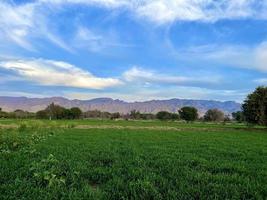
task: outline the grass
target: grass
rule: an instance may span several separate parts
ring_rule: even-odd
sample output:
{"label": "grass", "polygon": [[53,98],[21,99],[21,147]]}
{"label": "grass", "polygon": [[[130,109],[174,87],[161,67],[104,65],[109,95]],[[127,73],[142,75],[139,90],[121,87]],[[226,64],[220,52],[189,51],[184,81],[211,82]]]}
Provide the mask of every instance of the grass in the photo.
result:
{"label": "grass", "polygon": [[[267,137],[266,130],[261,128],[246,129],[245,125],[231,124],[224,125],[218,124],[205,124],[201,123],[187,124],[174,122],[110,121],[89,120],[52,122],[46,121],[9,121],[1,120],[0,124],[19,124],[16,128],[0,129],[0,199],[136,199],[267,199]],[[129,129],[128,126],[145,127],[177,127],[183,129],[171,130]],[[79,125],[97,126],[98,128],[80,129]],[[102,129],[101,125],[110,126],[110,128]],[[115,126],[124,126],[124,129],[119,129]]]}

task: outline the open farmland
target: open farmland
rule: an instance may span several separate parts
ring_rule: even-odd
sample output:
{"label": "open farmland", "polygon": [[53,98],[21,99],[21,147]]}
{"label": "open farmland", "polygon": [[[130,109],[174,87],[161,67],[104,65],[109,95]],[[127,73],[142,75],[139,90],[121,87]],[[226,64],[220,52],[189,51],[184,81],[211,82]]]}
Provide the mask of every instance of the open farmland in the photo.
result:
{"label": "open farmland", "polygon": [[262,127],[247,128],[244,124],[236,124],[192,123],[148,121],[118,121],[104,120],[48,121],[28,120],[24,121],[8,120],[0,120],[0,199],[152,199],[267,199],[267,130]]}

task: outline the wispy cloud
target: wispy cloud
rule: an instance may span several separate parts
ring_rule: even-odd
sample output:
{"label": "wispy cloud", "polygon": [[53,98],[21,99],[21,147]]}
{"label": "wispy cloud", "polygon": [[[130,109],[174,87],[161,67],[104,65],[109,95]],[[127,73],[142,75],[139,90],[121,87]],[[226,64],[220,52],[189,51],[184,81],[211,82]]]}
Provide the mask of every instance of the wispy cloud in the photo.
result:
{"label": "wispy cloud", "polygon": [[121,48],[128,47],[134,47],[134,45],[126,44],[122,43],[117,37],[117,33],[113,32],[108,32],[104,33],[91,30],[88,28],[81,26],[77,29],[72,45],[75,47],[84,49],[88,50],[92,52],[100,52],[105,50],[111,47],[123,47]]}
{"label": "wispy cloud", "polygon": [[125,80],[131,82],[135,81],[140,83],[141,82],[148,83],[148,84],[152,83],[165,84],[171,84],[175,85],[190,84],[202,83],[211,84],[216,84],[220,82],[221,78],[217,76],[209,77],[197,77],[179,76],[175,76],[171,75],[163,74],[159,72],[146,70],[139,67],[134,67],[124,73],[123,76]]}
{"label": "wispy cloud", "polygon": [[199,87],[192,87],[175,86],[167,88],[139,88],[138,90],[134,90],[130,92],[126,92],[120,91],[110,92],[104,91],[103,93],[87,92],[68,91],[63,93],[62,95],[68,98],[73,99],[81,99],[85,100],[94,98],[105,97],[116,99],[124,100],[129,102],[138,101],[161,100],[175,98],[188,99],[211,100],[230,101],[234,100],[240,102],[242,102],[247,94],[252,91],[244,90],[221,90],[207,89]]}
{"label": "wispy cloud", "polygon": [[266,11],[267,5],[266,0],[222,0],[224,1],[211,0],[144,0],[139,1],[133,0],[90,0],[92,1],[84,0],[39,0],[44,3],[63,4],[81,4],[102,6],[113,9],[116,8],[125,8],[130,10],[134,13],[139,17],[144,17],[148,19],[157,23],[166,23],[171,22],[176,20],[191,21],[201,21],[212,22],[223,19],[257,18],[260,19],[267,17]]}
{"label": "wispy cloud", "polygon": [[258,84],[265,85],[267,85],[267,78],[261,78],[259,79],[255,79],[254,82]]}
{"label": "wispy cloud", "polygon": [[259,44],[251,47],[243,45],[209,45],[189,47],[185,49],[175,49],[172,45],[171,48],[173,53],[178,59],[185,60],[189,59],[195,61],[193,62],[206,61],[216,63],[216,65],[221,64],[228,65],[226,66],[241,68],[254,70],[262,72],[267,72],[267,42],[263,42]]}
{"label": "wispy cloud", "polygon": [[[138,19],[142,19],[144,18],[157,24],[164,24],[175,21],[199,21],[212,22],[224,19],[267,19],[267,4],[266,0],[226,0],[222,1],[212,0],[145,0],[138,1],[134,0],[39,0],[28,3],[16,4],[5,0],[0,2],[0,35],[2,39],[1,41],[9,40],[18,45],[28,50],[36,51],[36,47],[32,43],[32,38],[44,38],[67,51],[71,52],[75,51],[67,44],[70,42],[64,40],[55,33],[53,33],[50,22],[51,13],[56,13],[62,11],[61,7],[70,4],[78,4],[88,6],[99,6],[108,9],[125,9],[131,12]],[[91,41],[91,49],[96,50],[103,47],[108,42],[99,37],[94,39],[90,38],[94,32],[90,32],[86,39]],[[81,34],[82,30],[78,30],[78,34]],[[118,43],[113,43],[113,45],[118,45]],[[108,45],[112,46],[112,42]]]}
{"label": "wispy cloud", "polygon": [[56,34],[52,33],[49,27],[49,9],[43,9],[43,6],[38,2],[34,2],[17,5],[15,4],[9,3],[6,1],[0,1],[0,41],[3,43],[8,41],[13,43],[27,50],[32,51],[37,51],[36,47],[32,44],[32,40],[36,38],[40,38],[48,40],[54,44],[66,50],[66,51],[73,52],[73,50],[59,37]]}
{"label": "wispy cloud", "polygon": [[63,62],[50,60],[36,59],[32,59],[30,60],[12,60],[0,62],[0,68],[8,70],[14,73],[18,76],[25,79],[27,81],[31,81],[37,83],[41,85],[52,86],[60,86],[81,88],[92,89],[102,89],[117,86],[123,83],[119,80],[114,78],[105,78],[97,77],[93,75],[89,72],[70,64]]}
{"label": "wispy cloud", "polygon": [[34,18],[33,14],[34,12],[34,8],[33,4],[27,4],[20,6],[14,6],[10,4],[6,3],[2,1],[1,3],[0,1],[0,36],[3,40],[2,42],[5,40],[9,40],[24,48],[28,50],[34,50],[34,48],[30,43],[28,40],[28,35],[30,34],[31,30],[34,26]]}

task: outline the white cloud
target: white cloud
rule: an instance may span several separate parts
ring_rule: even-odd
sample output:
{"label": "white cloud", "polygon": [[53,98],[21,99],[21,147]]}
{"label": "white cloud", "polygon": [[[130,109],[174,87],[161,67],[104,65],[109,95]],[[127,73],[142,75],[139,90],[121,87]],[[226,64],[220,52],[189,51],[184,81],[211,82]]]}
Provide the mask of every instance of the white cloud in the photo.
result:
{"label": "white cloud", "polygon": [[103,33],[98,31],[94,31],[82,26],[80,26],[77,30],[72,44],[74,47],[86,49],[92,52],[102,52],[109,47],[133,47],[133,45],[127,44],[122,43],[117,36],[117,33],[113,32],[109,32]]}
{"label": "white cloud", "polygon": [[267,78],[262,78],[258,79],[255,79],[254,82],[258,84],[267,85]]}
{"label": "white cloud", "polygon": [[0,1],[0,41],[3,43],[8,41],[13,43],[25,49],[32,51],[37,51],[36,47],[32,45],[32,39],[37,38],[41,38],[46,39],[58,46],[70,52],[74,52],[62,39],[51,32],[50,28],[52,27],[48,28],[49,24],[48,20],[49,16],[49,9],[44,9],[45,13],[42,9],[40,2],[27,3],[19,5],[12,4],[5,1]]}
{"label": "white cloud", "polygon": [[258,69],[262,71],[267,72],[267,42],[265,42],[263,43],[256,48],[254,53],[255,59],[254,57],[255,61],[255,65]]}
{"label": "white cloud", "polygon": [[4,61],[0,63],[0,67],[10,71],[14,73],[28,81],[32,81],[41,85],[54,86],[61,86],[81,88],[92,89],[102,89],[115,86],[122,84],[120,80],[112,78],[103,78],[97,77],[93,75],[89,72],[77,67],[64,62],[50,60],[36,59],[30,60],[14,60]]}
{"label": "white cloud", "polygon": [[207,89],[199,87],[191,87],[175,86],[173,87],[169,87],[168,89],[164,88],[138,88],[138,90],[134,90],[130,92],[124,91],[109,92],[97,93],[93,92],[87,93],[73,91],[65,92],[62,95],[65,97],[72,99],[79,99],[86,100],[96,98],[105,97],[122,100],[130,102],[138,101],[161,100],[171,99],[173,98],[190,99],[209,100],[230,101],[234,100],[235,101],[242,102],[246,96],[250,91],[234,90],[219,90]]}
{"label": "white cloud", "polygon": [[40,0],[40,2],[46,3],[61,4],[65,4],[69,3],[101,6],[112,9],[117,8],[125,8],[130,10],[140,17],[144,17],[148,19],[157,23],[166,23],[171,22],[176,20],[189,21],[202,21],[211,22],[223,19],[255,18],[266,18],[267,16],[266,12],[267,6],[266,0],[223,0],[219,1],[215,0]]}
{"label": "white cloud", "polygon": [[33,46],[28,42],[27,37],[34,25],[34,17],[33,19],[34,8],[33,4],[27,4],[20,6],[14,6],[4,2],[0,2],[0,36],[4,40],[9,40],[26,49],[30,50],[34,50]]}
{"label": "white cloud", "polygon": [[131,82],[133,81],[149,83],[170,84],[178,85],[181,84],[190,84],[199,83],[214,84],[219,83],[221,79],[217,76],[209,77],[197,77],[177,76],[169,75],[158,72],[145,70],[141,68],[135,67],[134,67],[124,73],[123,76],[125,80]]}
{"label": "white cloud", "polygon": [[22,97],[37,98],[46,98],[51,97],[51,94],[49,95],[37,93],[24,92],[18,91],[1,91],[0,89],[0,96],[5,96],[18,97]]}
{"label": "white cloud", "polygon": [[[96,6],[103,7],[107,9],[125,9],[131,12],[138,18],[144,18],[157,24],[163,24],[175,21],[199,21],[212,22],[223,19],[241,19],[245,18],[254,19],[267,19],[267,0],[224,0],[220,1],[214,0],[39,0],[28,3],[16,4],[11,1],[0,1],[0,41],[2,42],[11,41],[27,50],[36,51],[36,47],[32,45],[32,38],[38,38],[47,39],[56,45],[70,52],[75,51],[69,46],[67,41],[65,41],[54,32],[51,24],[53,20],[51,17],[51,13],[53,14],[62,11],[61,7],[70,4],[79,4],[89,6]],[[94,40],[91,48],[98,48],[104,45],[98,43],[104,40]]]}
{"label": "white cloud", "polygon": [[255,70],[261,72],[267,72],[267,42],[262,42],[262,43],[253,47],[244,46],[240,45],[209,45],[189,47],[185,49],[175,49],[170,42],[170,47],[176,57],[181,60],[191,61],[195,62],[204,61],[208,61],[211,66],[213,61],[215,65],[221,64],[231,66],[229,67],[234,67]]}
{"label": "white cloud", "polygon": [[135,1],[131,0],[39,0],[40,3],[45,3],[56,4],[60,5],[61,4],[78,4],[93,5],[97,5],[114,8],[121,6],[127,6],[133,3]]}

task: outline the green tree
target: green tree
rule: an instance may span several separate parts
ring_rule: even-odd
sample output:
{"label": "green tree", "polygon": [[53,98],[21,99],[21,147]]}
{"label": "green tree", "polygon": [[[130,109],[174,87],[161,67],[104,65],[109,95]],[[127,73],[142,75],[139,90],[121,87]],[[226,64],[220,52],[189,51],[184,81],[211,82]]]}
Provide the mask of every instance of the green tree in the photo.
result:
{"label": "green tree", "polygon": [[154,114],[150,113],[143,113],[139,116],[141,116],[141,119],[146,120],[151,120],[156,118],[156,116]]}
{"label": "green tree", "polygon": [[192,121],[194,121],[198,119],[198,110],[196,108],[192,107],[184,107],[180,109],[179,112],[180,118],[187,121],[187,122]]}
{"label": "green tree", "polygon": [[170,113],[166,111],[161,111],[156,114],[156,118],[160,120],[170,120],[171,118],[171,113]]}
{"label": "green tree", "polygon": [[133,110],[130,112],[130,118],[133,119],[141,119],[141,113],[139,111]]}
{"label": "green tree", "polygon": [[62,119],[64,118],[65,108],[58,105],[56,105],[53,103],[48,106],[47,107],[45,110],[48,114],[49,119]]}
{"label": "green tree", "polygon": [[179,115],[176,113],[172,113],[165,111],[161,111],[156,114],[156,118],[160,120],[179,120]]}
{"label": "green tree", "polygon": [[113,113],[111,114],[111,118],[112,120],[120,118],[121,116],[119,112],[115,112],[117,113]]}
{"label": "green tree", "polygon": [[8,113],[4,112],[1,107],[0,109],[0,118],[7,118],[8,117]]}
{"label": "green tree", "polygon": [[70,109],[70,113],[71,113],[73,119],[79,119],[81,117],[82,113],[81,109],[77,107],[74,107]]}
{"label": "green tree", "polygon": [[217,122],[224,121],[224,118],[225,116],[223,112],[217,109],[210,109],[205,113],[204,118],[205,121],[210,121]]}
{"label": "green tree", "polygon": [[178,113],[171,113],[171,120],[180,120],[180,117]]}
{"label": "green tree", "polygon": [[236,111],[238,112],[233,112],[232,115],[233,119],[239,123],[244,122],[242,121],[246,121],[244,119],[244,115],[242,111]]}
{"label": "green tree", "polygon": [[244,117],[247,122],[251,124],[256,124],[263,125],[267,126],[267,87],[262,86],[257,88],[256,89],[253,93],[252,93],[248,95],[242,106]]}
{"label": "green tree", "polygon": [[48,119],[49,117],[49,116],[46,110],[40,110],[42,111],[38,111],[36,114],[36,118],[39,119]]}

